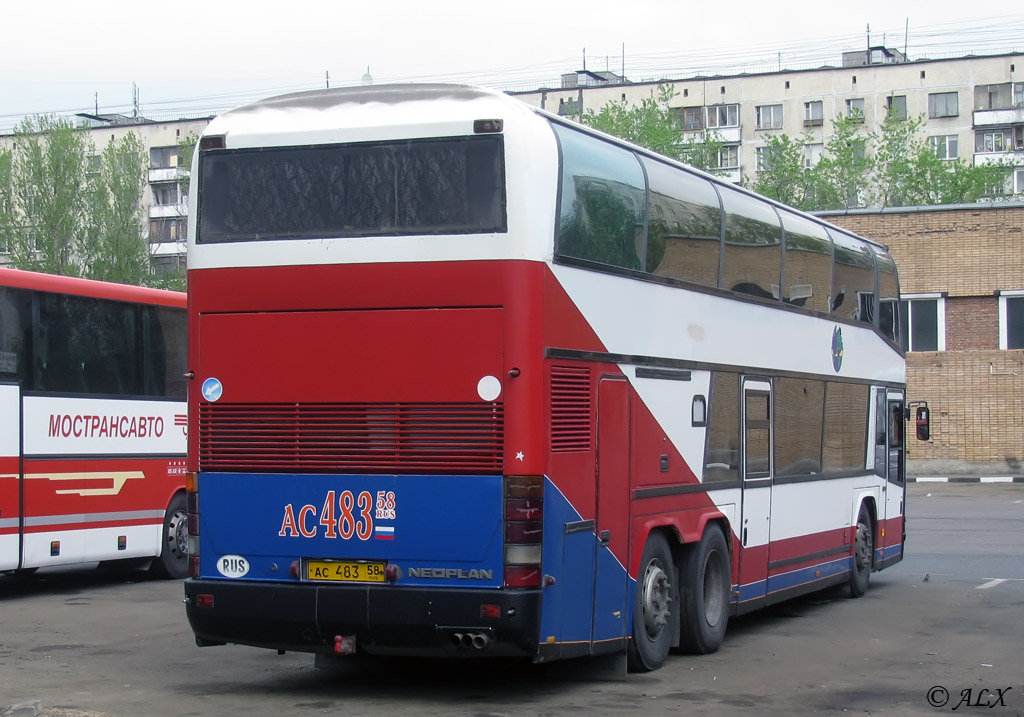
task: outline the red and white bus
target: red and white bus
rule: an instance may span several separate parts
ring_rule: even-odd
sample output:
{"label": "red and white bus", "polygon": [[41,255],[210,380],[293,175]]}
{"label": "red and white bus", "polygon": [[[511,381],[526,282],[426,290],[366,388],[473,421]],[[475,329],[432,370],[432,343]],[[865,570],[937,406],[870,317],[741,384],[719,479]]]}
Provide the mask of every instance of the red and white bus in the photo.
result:
{"label": "red and white bus", "polygon": [[22,573],[43,567],[114,561],[149,561],[154,572],[166,577],[184,577],[187,570],[184,484],[186,435],[185,372],[186,360],[186,297],[179,293],[0,268],[0,571]]}
{"label": "red and white bus", "polygon": [[189,239],[190,347],[189,481],[190,577],[185,583],[187,614],[199,645],[231,643],[313,652],[522,657],[537,661],[605,653],[627,656],[633,670],[657,669],[673,647],[708,653],[720,646],[729,616],[835,584],[863,595],[871,573],[903,558],[905,358],[899,348],[897,268],[883,247],[679,164],[538,110],[498,93],[462,86],[408,85],[330,90],[277,97],[225,113],[207,126],[195,159]]}

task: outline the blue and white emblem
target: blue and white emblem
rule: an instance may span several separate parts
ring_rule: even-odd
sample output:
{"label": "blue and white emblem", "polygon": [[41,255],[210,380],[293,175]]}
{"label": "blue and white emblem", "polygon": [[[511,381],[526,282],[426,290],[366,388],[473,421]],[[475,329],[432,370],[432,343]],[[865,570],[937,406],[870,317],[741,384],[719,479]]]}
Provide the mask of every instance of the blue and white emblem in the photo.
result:
{"label": "blue and white emblem", "polygon": [[202,387],[202,395],[205,400],[209,402],[216,402],[221,398],[223,391],[223,385],[218,379],[210,377],[204,381]]}

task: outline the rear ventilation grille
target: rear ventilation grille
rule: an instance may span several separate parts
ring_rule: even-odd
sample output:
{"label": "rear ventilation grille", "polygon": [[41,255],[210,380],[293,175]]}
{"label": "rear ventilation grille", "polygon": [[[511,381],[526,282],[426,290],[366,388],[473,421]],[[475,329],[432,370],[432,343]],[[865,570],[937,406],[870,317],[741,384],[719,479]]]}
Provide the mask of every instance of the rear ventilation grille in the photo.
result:
{"label": "rear ventilation grille", "polygon": [[241,405],[203,403],[200,407],[199,468],[205,471],[333,473],[338,472],[403,473],[422,472],[465,473],[501,473],[503,468],[503,404],[249,404]]}
{"label": "rear ventilation grille", "polygon": [[589,451],[591,447],[591,412],[592,402],[590,372],[589,368],[554,366],[551,371],[551,449],[553,453]]}

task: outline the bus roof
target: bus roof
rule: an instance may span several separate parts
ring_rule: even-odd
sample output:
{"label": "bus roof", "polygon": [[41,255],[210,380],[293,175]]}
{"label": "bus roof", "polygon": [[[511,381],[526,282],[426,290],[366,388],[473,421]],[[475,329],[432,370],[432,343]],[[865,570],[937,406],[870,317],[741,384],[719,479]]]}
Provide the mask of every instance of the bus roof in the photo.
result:
{"label": "bus roof", "polygon": [[184,308],[186,304],[186,293],[71,277],[61,276],[7,268],[2,268],[0,272],[0,286],[98,298],[144,304]]}

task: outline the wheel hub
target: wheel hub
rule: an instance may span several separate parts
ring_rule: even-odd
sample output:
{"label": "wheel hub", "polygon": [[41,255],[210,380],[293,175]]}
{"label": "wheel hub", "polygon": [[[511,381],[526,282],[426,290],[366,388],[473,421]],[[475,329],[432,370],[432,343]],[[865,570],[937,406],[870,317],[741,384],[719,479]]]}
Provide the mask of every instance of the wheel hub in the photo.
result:
{"label": "wheel hub", "polygon": [[671,612],[671,581],[659,561],[652,561],[648,566],[644,576],[642,588],[641,603],[646,631],[649,637],[656,638],[668,623]]}

